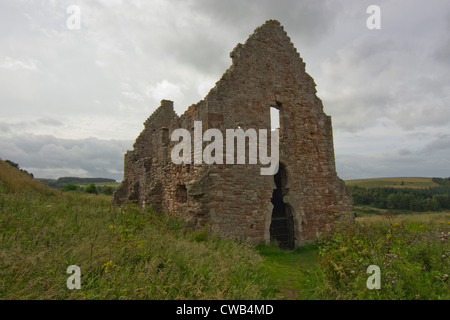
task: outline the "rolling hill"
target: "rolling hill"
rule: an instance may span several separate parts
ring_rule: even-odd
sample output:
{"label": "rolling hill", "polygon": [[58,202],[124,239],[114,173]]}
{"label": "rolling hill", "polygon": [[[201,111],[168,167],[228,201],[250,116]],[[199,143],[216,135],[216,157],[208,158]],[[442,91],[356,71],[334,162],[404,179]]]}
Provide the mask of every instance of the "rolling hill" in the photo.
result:
{"label": "rolling hill", "polygon": [[420,188],[435,187],[440,185],[432,181],[433,178],[427,177],[387,177],[385,178],[378,178],[362,179],[346,180],[345,182],[347,186],[356,186],[368,188],[379,187],[407,188]]}

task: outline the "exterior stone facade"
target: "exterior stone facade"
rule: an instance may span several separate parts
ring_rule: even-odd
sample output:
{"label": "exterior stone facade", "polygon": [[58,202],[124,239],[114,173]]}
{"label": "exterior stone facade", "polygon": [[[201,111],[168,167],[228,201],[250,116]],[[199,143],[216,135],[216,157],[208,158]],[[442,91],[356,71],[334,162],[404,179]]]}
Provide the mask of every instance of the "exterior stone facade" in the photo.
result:
{"label": "exterior stone facade", "polygon": [[[210,232],[231,233],[245,240],[256,242],[278,241],[281,247],[290,248],[312,242],[329,229],[334,221],[342,216],[352,219],[352,200],[344,182],[336,175],[331,118],[324,113],[321,100],[317,97],[314,80],[305,72],[305,64],[278,20],[269,20],[252,34],[244,44],[238,44],[231,53],[232,64],[203,100],[189,107],[180,117],[174,111],[172,101],[163,100],[160,107],[145,121],[143,130],[134,143],[133,149],[125,154],[124,179],[114,195],[114,201],[119,202],[124,199],[135,201],[141,206],[152,206],[158,212],[183,216],[190,227],[206,227]],[[188,129],[194,135],[194,121],[202,121],[202,130],[217,128],[225,135],[225,129],[271,129],[270,108],[278,109],[280,126],[279,153],[280,165],[277,175],[260,175],[261,164],[202,164],[174,164],[171,160],[171,150],[178,142],[171,141],[171,133],[178,128]]]}

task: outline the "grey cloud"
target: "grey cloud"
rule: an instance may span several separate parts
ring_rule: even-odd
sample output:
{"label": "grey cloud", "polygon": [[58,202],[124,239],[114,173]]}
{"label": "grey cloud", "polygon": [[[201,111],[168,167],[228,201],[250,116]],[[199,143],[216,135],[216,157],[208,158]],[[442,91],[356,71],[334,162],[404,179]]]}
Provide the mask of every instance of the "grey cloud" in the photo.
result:
{"label": "grey cloud", "polygon": [[410,129],[426,126],[445,125],[450,121],[450,93],[444,89],[448,84],[448,75],[446,70],[432,69],[428,73],[426,68],[430,63],[427,53],[419,50],[419,44],[414,44],[407,40],[400,40],[387,36],[382,38],[359,38],[351,44],[337,52],[335,56],[326,60],[322,65],[321,83],[325,86],[325,105],[333,116],[334,123],[341,129],[356,131],[366,127],[376,125],[378,119],[385,117],[392,119],[403,128]]}
{"label": "grey cloud", "polygon": [[0,123],[0,131],[5,134],[5,133],[9,133],[10,131],[10,127],[7,123],[1,122]]}
{"label": "grey cloud", "polygon": [[55,119],[51,117],[41,117],[35,120],[10,121],[9,122],[5,121],[0,121],[0,131],[5,134],[4,139],[8,138],[10,134],[13,134],[19,132],[23,133],[33,131],[39,130],[45,128],[51,128],[58,127],[56,128],[64,127],[64,123],[62,121]]}
{"label": "grey cloud", "polygon": [[450,35],[448,31],[449,29],[450,31],[450,9],[447,15],[444,26],[443,35],[443,37],[440,37],[440,42],[435,50],[434,54],[434,58],[448,68],[450,67]]}
{"label": "grey cloud", "polygon": [[225,1],[217,1],[204,0],[192,2],[196,11],[204,12],[204,13],[227,28],[233,30],[244,28],[248,32],[252,32],[255,27],[260,25],[269,19],[278,19],[286,28],[304,41],[311,45],[319,41],[326,36],[327,31],[333,27],[335,20],[339,15],[342,6],[335,1],[322,1],[318,2],[289,0],[272,1],[270,0],[259,0],[241,1],[237,0]]}
{"label": "grey cloud", "polygon": [[[340,153],[338,146],[336,150],[336,165],[339,176],[344,179],[350,179],[397,176],[445,177],[450,176],[450,134],[437,134],[433,136],[426,137],[425,141],[420,141],[425,138],[418,134],[411,134],[410,139],[418,142],[410,144],[415,145],[422,142],[423,146],[415,149],[400,147],[406,143],[403,141],[389,145],[387,141],[385,151],[372,151],[368,150],[364,153]],[[396,146],[400,146],[397,150]]]}
{"label": "grey cloud", "polygon": [[84,176],[91,177],[102,177],[113,178],[120,181],[123,177],[123,155],[132,145],[132,141],[110,140],[102,140],[95,138],[81,139],[77,140],[61,139],[53,136],[43,135],[25,135],[21,136],[14,136],[7,140],[0,140],[1,158],[15,161],[23,168],[32,172],[36,177],[55,178],[64,171],[67,174],[77,175],[82,171]]}
{"label": "grey cloud", "polygon": [[401,149],[398,151],[399,155],[404,156],[408,156],[412,154],[412,151],[408,149]]}
{"label": "grey cloud", "polygon": [[[0,13],[0,63],[9,68],[0,68],[1,105],[0,134],[0,157],[6,154],[21,165],[36,170],[35,175],[59,175],[70,171],[84,175],[110,174],[121,178],[124,148],[121,143],[115,144],[104,137],[135,137],[147,117],[160,103],[151,89],[160,90],[165,82],[180,91],[175,102],[178,114],[201,99],[198,88],[218,79],[231,63],[228,55],[237,43],[245,41],[255,28],[268,19],[279,19],[306,62],[308,71],[318,84],[318,95],[324,102],[325,111],[332,116],[334,132],[356,132],[362,137],[358,146],[348,143],[343,154],[336,145],[337,165],[343,176],[375,176],[419,171],[428,175],[425,165],[440,171],[447,153],[445,136],[432,140],[429,135],[417,145],[412,143],[386,153],[376,154],[368,142],[366,155],[363,143],[381,139],[379,129],[384,118],[401,128],[395,131],[395,138],[405,142],[405,135],[429,132],[437,127],[445,129],[450,120],[450,69],[449,3],[442,1],[380,1],[382,12],[382,30],[371,32],[365,27],[366,7],[373,2],[368,0],[280,1],[265,0],[231,1],[195,0],[187,1],[98,1],[84,0],[44,1],[2,1]],[[71,4],[80,5],[82,12],[82,30],[69,30],[65,27],[66,9]],[[77,136],[95,135],[105,140],[88,139],[64,140],[55,136]],[[89,127],[102,126],[101,133],[90,129]],[[426,158],[427,151],[436,161]],[[37,132],[53,135],[41,136]]]}
{"label": "grey cloud", "polygon": [[64,124],[60,121],[52,118],[40,118],[35,121],[39,124],[41,124],[47,126],[61,126]]}
{"label": "grey cloud", "polygon": [[449,157],[446,159],[450,159],[450,135],[446,134],[444,134],[436,138],[432,141],[427,144],[421,151],[424,155],[433,155],[437,153],[446,153]]}
{"label": "grey cloud", "polygon": [[401,155],[393,153],[389,154],[336,154],[336,167],[338,175],[343,179],[360,179],[378,177],[411,177],[415,176],[420,177],[446,177],[450,175],[449,168],[449,162],[450,152],[447,152],[447,158],[443,157],[432,157],[425,155]]}

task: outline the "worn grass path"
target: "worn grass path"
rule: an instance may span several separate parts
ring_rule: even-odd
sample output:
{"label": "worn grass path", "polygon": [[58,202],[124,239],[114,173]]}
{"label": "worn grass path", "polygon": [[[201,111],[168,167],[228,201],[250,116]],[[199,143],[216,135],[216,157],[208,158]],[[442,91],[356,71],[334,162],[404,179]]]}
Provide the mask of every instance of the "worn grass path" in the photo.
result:
{"label": "worn grass path", "polygon": [[261,268],[264,273],[268,274],[271,284],[277,291],[275,299],[290,300],[303,300],[320,299],[320,292],[319,288],[323,288],[323,284],[319,283],[323,277],[321,277],[317,259],[318,251],[314,246],[307,246],[290,250],[284,250],[271,246],[260,245],[257,249],[264,260]]}

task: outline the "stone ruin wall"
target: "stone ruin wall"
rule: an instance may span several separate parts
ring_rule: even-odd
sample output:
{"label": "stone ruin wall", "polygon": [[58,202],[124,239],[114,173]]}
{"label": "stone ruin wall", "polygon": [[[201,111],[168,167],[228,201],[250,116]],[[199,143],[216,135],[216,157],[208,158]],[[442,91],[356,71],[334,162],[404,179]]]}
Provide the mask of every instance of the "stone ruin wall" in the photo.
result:
{"label": "stone ruin wall", "polygon": [[225,129],[270,129],[270,108],[274,107],[280,111],[280,162],[284,166],[286,174],[283,189],[283,200],[293,213],[295,246],[318,240],[319,235],[327,230],[338,217],[345,215],[351,219],[352,199],[343,181],[336,176],[331,118],[324,113],[321,100],[317,97],[314,80],[306,73],[303,61],[279,22],[271,20],[256,30],[244,44],[238,44],[231,53],[232,65],[203,100],[192,106],[181,116],[176,115],[171,101],[163,100],[160,107],[144,123],[145,127],[134,144],[134,150],[125,154],[124,180],[114,196],[117,202],[123,198],[138,202],[142,206],[152,205],[157,211],[183,216],[191,227],[206,227],[213,232],[226,233],[231,232],[245,240],[268,243],[270,239],[270,227],[273,207],[271,200],[275,188],[274,177],[260,175],[260,165],[216,165],[176,165],[171,162],[170,151],[177,142],[170,142],[170,135],[176,128],[185,128],[193,133],[194,121],[202,121],[204,131],[209,128],[220,128],[225,139]]}

